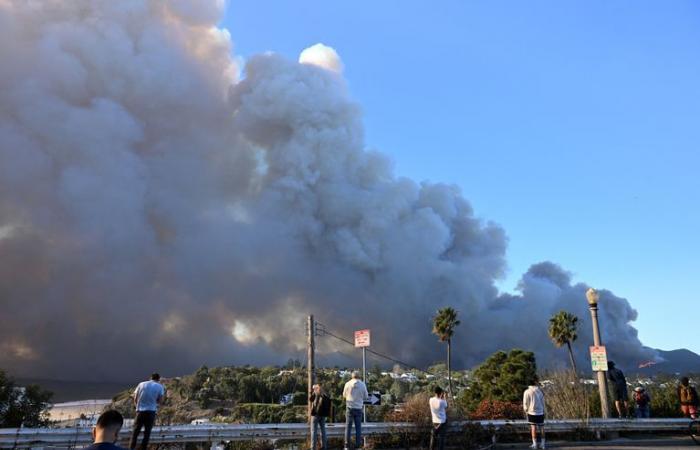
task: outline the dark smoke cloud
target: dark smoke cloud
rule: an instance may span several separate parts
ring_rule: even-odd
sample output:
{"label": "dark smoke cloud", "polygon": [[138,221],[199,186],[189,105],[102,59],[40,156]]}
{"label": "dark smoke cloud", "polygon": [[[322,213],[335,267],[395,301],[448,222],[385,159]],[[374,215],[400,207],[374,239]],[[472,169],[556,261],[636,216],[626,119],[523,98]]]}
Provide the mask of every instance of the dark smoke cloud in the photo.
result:
{"label": "dark smoke cloud", "polygon": [[[546,336],[546,320],[559,309],[569,309],[584,319],[576,350],[582,361],[590,338],[583,284],[573,285],[567,273],[552,263],[535,264],[522,278],[520,296],[500,295],[493,282],[504,274],[507,238],[500,226],[480,220],[455,186],[397,178],[385,156],[365,149],[361,113],[348,96],[337,54],[326,46],[314,46],[298,64],[271,53],[249,60],[241,79],[228,32],[215,27],[223,11],[222,0],[135,1],[87,0],[34,2],[0,0],[0,201],[0,366],[17,374],[61,378],[124,380],[157,369],[164,373],[182,373],[202,364],[276,363],[298,354],[304,346],[303,317],[312,312],[331,329],[346,334],[358,327],[373,327],[375,348],[423,365],[442,357],[443,350],[430,333],[430,316],[440,306],[453,305],[464,319],[455,339],[457,365],[471,365],[496,349],[518,347],[534,349],[542,362],[564,360],[563,350],[554,349]],[[649,357],[631,324],[637,315],[626,300],[601,292],[603,331],[615,358],[626,363]],[[324,344],[329,352],[348,349]]]}

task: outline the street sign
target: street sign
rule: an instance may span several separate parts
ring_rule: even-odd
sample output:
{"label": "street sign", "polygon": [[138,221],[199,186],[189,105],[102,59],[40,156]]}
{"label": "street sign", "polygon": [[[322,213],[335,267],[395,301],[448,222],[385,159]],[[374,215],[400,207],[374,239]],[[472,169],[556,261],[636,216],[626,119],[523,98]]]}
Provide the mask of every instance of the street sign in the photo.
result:
{"label": "street sign", "polygon": [[361,330],[355,331],[354,336],[354,343],[356,348],[369,347],[370,345],[370,329]]}
{"label": "street sign", "polygon": [[605,346],[590,346],[590,354],[592,366],[592,371],[606,371],[608,370],[606,349]]}
{"label": "street sign", "polygon": [[366,405],[372,405],[374,406],[381,405],[381,397],[382,395],[380,391],[374,391],[370,393],[368,399],[363,402]]}

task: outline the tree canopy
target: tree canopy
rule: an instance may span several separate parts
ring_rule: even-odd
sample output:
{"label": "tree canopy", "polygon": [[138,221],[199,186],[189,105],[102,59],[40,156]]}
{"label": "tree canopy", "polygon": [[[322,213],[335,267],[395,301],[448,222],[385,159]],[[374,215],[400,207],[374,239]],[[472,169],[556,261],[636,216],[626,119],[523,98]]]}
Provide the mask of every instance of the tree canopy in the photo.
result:
{"label": "tree canopy", "polygon": [[43,389],[37,385],[29,385],[25,387],[17,386],[14,380],[8,376],[4,371],[0,369],[0,428],[16,428],[21,426],[30,427],[38,427],[48,425],[48,413],[49,403],[53,394]]}
{"label": "tree canopy", "polygon": [[439,340],[443,342],[448,341],[452,338],[455,328],[461,323],[457,318],[458,313],[453,307],[446,307],[438,310],[436,315],[433,319],[433,327],[432,332],[438,336]]}
{"label": "tree canopy", "polygon": [[574,342],[577,338],[577,327],[578,317],[566,311],[562,310],[550,318],[548,332],[553,343],[558,347]]}
{"label": "tree canopy", "polygon": [[536,380],[536,362],[534,353],[518,349],[514,349],[509,352],[499,351],[490,356],[487,360],[474,371],[474,378],[469,390],[465,392],[464,402],[471,410],[482,400],[516,402],[522,399],[523,391]]}

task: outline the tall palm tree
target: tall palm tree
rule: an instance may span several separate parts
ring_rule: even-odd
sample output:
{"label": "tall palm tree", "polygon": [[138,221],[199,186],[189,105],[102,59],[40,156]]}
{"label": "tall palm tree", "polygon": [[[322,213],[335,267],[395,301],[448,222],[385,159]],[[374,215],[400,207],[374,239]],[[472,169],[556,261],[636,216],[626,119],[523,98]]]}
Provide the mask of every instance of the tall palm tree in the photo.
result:
{"label": "tall palm tree", "polygon": [[550,318],[548,333],[552,341],[558,348],[566,344],[567,346],[571,364],[574,373],[578,373],[572,351],[571,343],[577,339],[577,327],[578,317],[566,311],[562,310]]}
{"label": "tall palm tree", "polygon": [[433,319],[433,325],[432,332],[437,335],[440,341],[447,343],[447,360],[448,382],[448,391],[451,397],[452,395],[451,362],[451,341],[455,328],[461,323],[457,318],[458,313],[453,307],[446,307],[438,310]]}

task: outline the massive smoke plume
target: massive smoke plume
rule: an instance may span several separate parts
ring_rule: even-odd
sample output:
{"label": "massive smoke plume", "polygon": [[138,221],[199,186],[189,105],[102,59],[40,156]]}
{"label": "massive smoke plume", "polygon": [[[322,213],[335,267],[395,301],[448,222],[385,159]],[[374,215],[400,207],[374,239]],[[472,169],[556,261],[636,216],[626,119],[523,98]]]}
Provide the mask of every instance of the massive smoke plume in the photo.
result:
{"label": "massive smoke plume", "polygon": [[[239,68],[228,32],[215,27],[223,12],[222,0],[121,1],[103,0],[44,1],[0,0],[0,359],[0,366],[16,374],[61,378],[125,380],[157,368],[168,375],[184,372],[202,364],[279,363],[304,346],[303,317],[311,312],[337,333],[348,333],[358,327],[372,327],[375,348],[422,365],[442,358],[443,349],[430,334],[430,317],[438,307],[452,305],[460,311],[463,322],[455,337],[455,366],[471,365],[497,349],[522,347],[536,351],[540,362],[566,360],[563,350],[554,349],[546,336],[547,317],[563,308],[583,318],[577,352],[582,359],[590,338],[583,284],[573,285],[567,272],[552,263],[535,264],[522,278],[521,296],[501,295],[493,284],[505,271],[506,234],[499,226],[479,220],[456,186],[417,182],[396,176],[386,158],[365,148],[360,110],[348,96],[338,55],[330,47],[316,46],[305,52],[299,63],[270,53],[252,58]],[[637,315],[626,300],[602,291],[602,330],[615,359],[631,362],[650,357],[630,324]],[[334,348],[326,341],[322,348],[333,354]]]}

